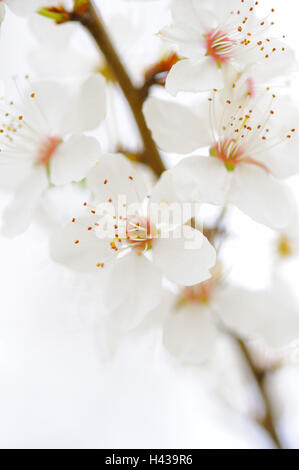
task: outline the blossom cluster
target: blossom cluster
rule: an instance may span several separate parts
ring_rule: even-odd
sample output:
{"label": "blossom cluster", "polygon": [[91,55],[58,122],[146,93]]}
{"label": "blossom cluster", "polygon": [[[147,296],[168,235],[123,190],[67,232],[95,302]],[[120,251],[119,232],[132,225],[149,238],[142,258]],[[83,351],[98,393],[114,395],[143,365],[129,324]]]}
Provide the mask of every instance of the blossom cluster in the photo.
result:
{"label": "blossom cluster", "polygon": [[[233,205],[256,222],[279,232],[280,251],[290,251],[285,233],[294,221],[296,205],[286,180],[299,172],[297,125],[299,113],[283,88],[284,81],[294,64],[294,53],[283,40],[272,36],[274,9],[263,19],[258,13],[258,2],[250,0],[171,0],[172,24],[165,26],[158,34],[162,44],[156,59],[161,61],[162,47],[176,57],[167,75],[164,89],[157,91],[153,86],[143,104],[144,119],[157,147],[165,159],[174,153],[178,161],[159,175],[153,175],[143,162],[130,157],[124,146],[116,146],[110,132],[117,133],[116,119],[112,115],[113,102],[119,98],[119,90],[104,57],[92,52],[74,56],[73,62],[69,44],[66,54],[57,47],[57,38],[63,41],[74,33],[75,24],[55,25],[52,17],[39,19],[50,33],[45,35],[34,26],[44,46],[39,54],[33,55],[36,70],[46,63],[47,76],[15,78],[16,98],[6,95],[1,102],[0,153],[1,173],[7,176],[15,193],[2,218],[2,233],[12,237],[22,234],[37,217],[38,207],[47,205],[47,195],[57,188],[73,187],[84,197],[72,215],[63,220],[63,212],[56,218],[55,229],[50,237],[50,254],[53,260],[75,271],[93,273],[104,286],[105,329],[118,337],[140,326],[153,311],[158,311],[165,345],[169,352],[185,362],[198,363],[208,358],[219,335],[227,330],[243,338],[257,338],[273,348],[280,348],[299,337],[299,308],[287,287],[275,279],[267,291],[249,291],[226,282],[212,236],[200,221],[201,206],[207,203],[225,211]],[[0,0],[1,21],[5,21],[5,7],[20,16],[40,11],[44,7],[62,8],[59,2],[39,0]],[[115,42],[121,47],[120,21],[114,23],[119,34]],[[59,78],[54,79],[52,73],[59,62]],[[136,44],[134,33],[129,47]]]}

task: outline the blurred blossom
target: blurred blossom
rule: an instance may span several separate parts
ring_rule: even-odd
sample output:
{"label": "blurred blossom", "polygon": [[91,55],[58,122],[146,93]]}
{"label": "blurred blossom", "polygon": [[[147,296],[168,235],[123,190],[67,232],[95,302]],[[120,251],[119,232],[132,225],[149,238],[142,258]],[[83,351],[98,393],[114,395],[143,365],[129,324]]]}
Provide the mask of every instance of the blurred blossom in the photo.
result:
{"label": "blurred blossom", "polygon": [[170,352],[184,362],[196,364],[206,361],[212,353],[221,330],[234,332],[240,337],[247,339],[261,339],[268,348],[278,349],[289,346],[291,342],[297,339],[299,334],[299,307],[295,298],[282,280],[278,279],[269,290],[261,291],[252,291],[231,286],[221,282],[215,278],[191,288],[187,288],[180,294],[166,320],[164,327],[164,344]]}

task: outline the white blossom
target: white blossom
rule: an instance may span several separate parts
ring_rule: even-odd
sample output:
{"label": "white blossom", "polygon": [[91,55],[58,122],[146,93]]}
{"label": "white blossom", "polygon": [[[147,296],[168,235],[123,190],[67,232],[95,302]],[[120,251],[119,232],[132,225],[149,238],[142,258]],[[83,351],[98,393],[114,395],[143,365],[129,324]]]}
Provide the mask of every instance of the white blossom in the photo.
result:
{"label": "white blossom", "polygon": [[[54,260],[78,271],[96,271],[100,269],[109,269],[109,274],[105,297],[105,304],[109,312],[113,312],[123,322],[127,322],[131,325],[140,322],[140,318],[154,308],[159,301],[162,291],[161,278],[163,274],[170,281],[183,285],[192,285],[210,277],[210,269],[215,263],[215,250],[201,232],[183,224],[185,220],[172,224],[171,204],[174,200],[171,178],[166,175],[157,183],[150,196],[137,171],[124,156],[111,154],[102,156],[98,165],[88,173],[87,182],[95,196],[95,207],[86,205],[88,213],[85,218],[73,218],[51,241],[51,254]],[[108,205],[107,214],[99,203]],[[168,224],[164,224],[165,216],[169,215]],[[124,195],[126,203],[122,199],[119,209],[119,201]],[[188,244],[191,240],[193,244],[191,248]],[[152,208],[159,208],[156,212]]]}
{"label": "white blossom", "polygon": [[184,159],[170,171],[174,179],[174,183],[180,197],[187,200],[196,200],[223,206],[233,204],[256,221],[277,229],[284,227],[289,223],[293,213],[293,201],[289,189],[281,180],[299,172],[299,164],[297,147],[296,128],[298,120],[298,111],[288,99],[278,98],[269,88],[253,98],[246,90],[243,95],[238,87],[228,93],[226,89],[222,92],[214,93],[207,106],[202,104],[197,112],[179,104],[152,97],[148,99],[144,106],[144,113],[148,124],[158,145],[165,151],[186,154],[203,147],[209,147],[209,157],[204,156],[204,151]]}
{"label": "white blossom", "polygon": [[[293,53],[284,43],[268,35],[274,22],[266,18],[262,19],[256,16],[255,11],[256,2],[245,0],[228,0],[224,1],[214,0],[172,0],[172,10],[173,24],[163,29],[161,33],[163,39],[176,45],[183,59],[173,66],[168,76],[166,86],[171,93],[175,94],[179,91],[202,91],[223,88],[225,72],[228,65],[233,66],[237,72],[246,72],[250,75],[252,80],[262,80],[266,81],[275,76],[285,73],[294,60]],[[270,14],[275,13],[272,8]]]}
{"label": "white blossom", "polygon": [[286,284],[280,279],[276,279],[268,290],[255,291],[229,285],[212,279],[197,286],[186,288],[174,304],[167,317],[164,324],[164,343],[168,351],[183,362],[197,364],[206,361],[210,356],[220,335],[226,331],[233,333],[244,340],[259,340],[267,349],[275,351],[282,350],[299,337],[299,310],[297,300]]}
{"label": "white blossom", "polygon": [[[25,83],[25,90],[19,91],[21,102],[17,103],[11,101],[1,106],[1,115],[2,125],[0,131],[0,146],[1,150],[0,159],[1,171],[7,171],[18,179],[19,183],[15,193],[14,199],[4,212],[3,229],[8,236],[14,236],[24,231],[30,223],[41,196],[50,184],[62,185],[75,181],[81,181],[86,175],[88,170],[99,158],[101,151],[100,143],[93,137],[87,136],[82,133],[96,128],[105,117],[106,109],[106,97],[105,80],[99,75],[94,75],[87,79],[81,80],[59,82],[51,81],[38,81],[34,83]],[[22,83],[16,86],[21,87]]]}

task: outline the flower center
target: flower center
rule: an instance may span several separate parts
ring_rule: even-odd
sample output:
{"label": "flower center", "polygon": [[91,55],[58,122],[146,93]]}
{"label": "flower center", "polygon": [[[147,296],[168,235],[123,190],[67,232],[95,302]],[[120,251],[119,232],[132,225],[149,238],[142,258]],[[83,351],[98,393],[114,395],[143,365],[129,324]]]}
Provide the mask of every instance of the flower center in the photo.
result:
{"label": "flower center", "polygon": [[158,231],[154,224],[151,223],[150,220],[145,217],[139,216],[129,216],[126,220],[122,219],[122,222],[126,223],[124,232],[120,229],[121,227],[117,225],[114,226],[115,232],[115,237],[110,244],[112,249],[118,252],[120,248],[124,248],[128,247],[136,249],[140,254],[145,251],[150,250],[152,247],[153,239],[158,235]]}
{"label": "flower center", "polygon": [[211,279],[201,283],[194,286],[184,288],[180,297],[178,305],[180,306],[186,304],[184,303],[206,304],[210,302],[212,296],[213,286],[213,282]]}
{"label": "flower center", "polygon": [[286,258],[290,257],[293,253],[293,248],[291,240],[285,235],[281,235],[278,240],[277,245],[278,252],[279,254],[282,258]]}
{"label": "flower center", "polygon": [[146,250],[151,249],[152,245],[153,238],[157,235],[157,230],[155,226],[150,221],[150,220],[144,217],[137,216],[133,216],[128,218],[126,229],[127,240],[129,244],[134,245],[139,249]]}
{"label": "flower center", "polygon": [[232,48],[234,43],[227,35],[227,34],[220,30],[216,31],[210,31],[204,35],[205,38],[206,56],[210,56],[217,64],[218,67],[221,67],[221,65],[226,63],[231,57]]}
{"label": "flower center", "polygon": [[210,148],[210,156],[218,158],[223,162],[225,166],[228,171],[233,171],[238,163],[240,163],[243,159],[244,151],[240,145],[238,145],[234,139],[226,139],[222,141],[217,143]]}
{"label": "flower center", "polygon": [[38,150],[38,163],[40,164],[47,165],[58,146],[62,141],[59,137],[52,136],[50,137],[46,137],[41,144]]}
{"label": "flower center", "polygon": [[255,98],[256,94],[256,89],[254,79],[252,77],[248,77],[250,78],[247,78],[247,82],[248,94],[251,98]]}

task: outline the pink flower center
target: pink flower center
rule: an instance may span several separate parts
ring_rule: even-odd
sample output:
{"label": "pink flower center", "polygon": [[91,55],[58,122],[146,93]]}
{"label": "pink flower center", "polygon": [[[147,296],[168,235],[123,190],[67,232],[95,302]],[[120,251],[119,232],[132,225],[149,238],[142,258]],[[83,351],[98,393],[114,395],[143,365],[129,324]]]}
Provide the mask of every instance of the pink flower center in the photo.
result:
{"label": "pink flower center", "polygon": [[212,279],[207,281],[203,282],[194,286],[184,288],[181,296],[180,303],[186,303],[184,302],[193,303],[197,303],[204,304],[208,303],[211,299],[213,291],[213,283]]}
{"label": "pink flower center", "polygon": [[223,162],[226,167],[228,171],[233,171],[238,163],[244,160],[243,159],[244,150],[238,145],[236,143],[234,139],[226,139],[222,141],[215,144],[210,150],[210,155],[214,157],[218,158]]}
{"label": "pink flower center", "polygon": [[158,232],[154,224],[151,223],[146,217],[136,216],[129,216],[126,222],[126,236],[122,238],[119,232],[119,228],[116,224],[115,229],[115,236],[114,240],[110,244],[115,251],[119,251],[122,245],[122,242],[126,243],[132,248],[136,249],[140,254],[144,251],[150,250],[152,247],[153,240],[158,233]]}
{"label": "pink flower center", "polygon": [[226,139],[217,143],[212,147],[210,149],[210,156],[218,158],[223,162],[225,166],[228,171],[233,171],[238,164],[243,163],[254,165],[260,167],[268,173],[270,172],[268,167],[261,162],[258,161],[249,156],[245,156],[245,152],[243,147],[237,144],[234,139]]}
{"label": "pink flower center", "polygon": [[219,67],[229,61],[231,57],[233,42],[225,33],[220,30],[218,31],[210,31],[205,35],[205,39],[206,55],[211,57],[215,61]]}
{"label": "pink flower center", "polygon": [[59,137],[51,136],[52,137],[47,137],[42,143],[39,148],[38,153],[38,163],[45,165],[47,165],[49,162],[52,156],[61,142],[61,140]]}
{"label": "pink flower center", "polygon": [[129,243],[139,248],[145,249],[149,249],[152,247],[152,243],[153,239],[157,233],[155,226],[151,224],[150,220],[144,217],[135,216],[128,218],[126,230],[128,244]]}
{"label": "pink flower center", "polygon": [[256,92],[255,83],[252,77],[250,77],[247,79],[248,95],[252,98],[254,98],[256,96]]}

